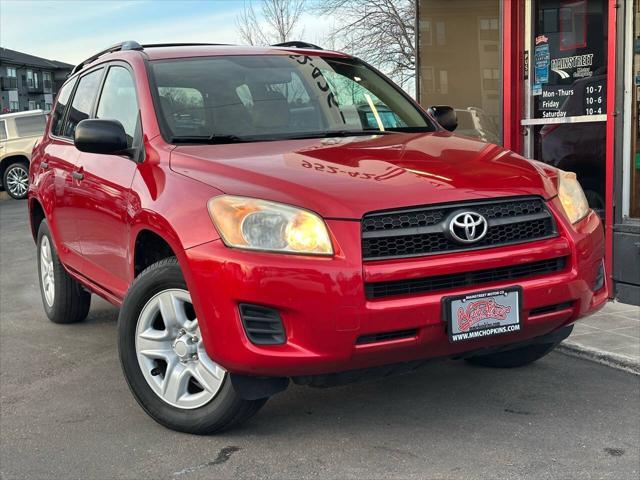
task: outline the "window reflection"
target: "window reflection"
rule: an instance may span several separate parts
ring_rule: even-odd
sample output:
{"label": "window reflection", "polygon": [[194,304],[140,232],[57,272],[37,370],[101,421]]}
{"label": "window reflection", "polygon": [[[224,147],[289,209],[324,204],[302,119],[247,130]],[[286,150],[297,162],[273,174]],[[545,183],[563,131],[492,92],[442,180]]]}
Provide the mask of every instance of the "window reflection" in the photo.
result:
{"label": "window reflection", "polygon": [[477,138],[492,143],[500,143],[501,112],[500,108],[501,88],[500,59],[500,0],[420,0],[419,5],[419,92],[420,102],[427,107],[433,105],[448,105],[454,107],[459,119],[459,126],[455,133]]}

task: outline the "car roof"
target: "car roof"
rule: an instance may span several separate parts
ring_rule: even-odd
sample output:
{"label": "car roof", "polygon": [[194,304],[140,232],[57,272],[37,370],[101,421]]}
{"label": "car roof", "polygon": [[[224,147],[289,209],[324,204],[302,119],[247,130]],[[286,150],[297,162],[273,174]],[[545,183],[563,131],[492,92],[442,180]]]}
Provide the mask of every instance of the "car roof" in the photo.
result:
{"label": "car roof", "polygon": [[0,115],[0,120],[10,119],[10,118],[30,116],[41,115],[45,115],[46,113],[45,111],[40,109],[41,110],[33,110],[9,113]]}

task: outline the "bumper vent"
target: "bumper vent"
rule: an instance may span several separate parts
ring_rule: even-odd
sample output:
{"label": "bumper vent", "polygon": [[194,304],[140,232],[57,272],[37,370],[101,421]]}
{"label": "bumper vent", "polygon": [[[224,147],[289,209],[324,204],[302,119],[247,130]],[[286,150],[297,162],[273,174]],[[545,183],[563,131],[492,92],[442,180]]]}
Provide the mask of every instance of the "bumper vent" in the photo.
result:
{"label": "bumper vent", "polygon": [[240,304],[239,309],[242,322],[247,336],[252,343],[258,345],[275,345],[285,343],[286,338],[281,318],[277,310],[261,306],[249,304]]}
{"label": "bumper vent", "polygon": [[[556,226],[552,216],[542,199],[537,197],[520,198],[479,202],[469,202],[408,209],[388,212],[367,213],[361,222],[363,260],[375,260],[418,256],[499,246],[549,238],[557,235]],[[483,239],[471,244],[460,244],[451,239],[447,234],[449,220],[454,212],[467,210],[481,214],[488,221],[488,230]]]}
{"label": "bumper vent", "polygon": [[373,299],[391,296],[425,293],[463,287],[471,287],[493,282],[509,280],[518,280],[562,271],[566,264],[566,256],[553,259],[505,267],[421,278],[370,283],[365,284],[365,291],[367,298]]}
{"label": "bumper vent", "polygon": [[568,309],[572,307],[572,302],[565,302],[561,303],[547,306],[534,308],[529,311],[529,316],[534,316],[552,313]]}
{"label": "bumper vent", "polygon": [[386,342],[401,339],[415,337],[417,334],[417,329],[407,329],[409,330],[404,330],[381,333],[361,336],[356,340],[356,345],[368,344],[382,342]]}

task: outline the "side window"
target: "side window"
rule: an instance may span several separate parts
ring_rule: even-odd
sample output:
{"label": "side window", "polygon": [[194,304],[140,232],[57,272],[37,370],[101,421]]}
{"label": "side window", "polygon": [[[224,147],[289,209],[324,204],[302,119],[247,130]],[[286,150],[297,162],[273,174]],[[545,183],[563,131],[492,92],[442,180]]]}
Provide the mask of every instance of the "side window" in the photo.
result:
{"label": "side window", "polygon": [[73,80],[64,85],[58,94],[56,105],[52,114],[51,129],[51,133],[56,136],[60,136],[62,132],[62,122],[65,109],[76,82]]}
{"label": "side window", "polygon": [[6,126],[6,122],[3,120],[1,120],[0,123],[0,141],[6,140],[7,138]]}
{"label": "side window", "polygon": [[96,116],[97,118],[117,120],[122,124],[127,135],[129,146],[131,146],[135,132],[138,116],[138,108],[134,81],[130,73],[126,68],[118,66],[112,66],[108,72],[100,98]]}
{"label": "side window", "polygon": [[15,117],[15,126],[18,137],[40,136],[44,132],[46,120],[45,115],[31,115],[33,116],[19,117]]}
{"label": "side window", "polygon": [[76,126],[82,120],[89,118],[91,110],[96,94],[103,69],[98,69],[80,78],[78,86],[74,95],[63,131],[63,136],[69,138],[73,138]]}

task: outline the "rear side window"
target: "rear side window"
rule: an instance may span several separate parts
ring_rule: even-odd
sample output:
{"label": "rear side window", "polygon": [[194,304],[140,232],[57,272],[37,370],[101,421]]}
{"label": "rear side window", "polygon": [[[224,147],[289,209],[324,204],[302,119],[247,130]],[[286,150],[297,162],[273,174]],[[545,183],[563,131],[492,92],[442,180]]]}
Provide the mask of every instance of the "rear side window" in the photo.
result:
{"label": "rear side window", "polygon": [[101,77],[103,69],[98,69],[80,78],[78,86],[74,95],[63,131],[63,136],[69,138],[73,138],[76,126],[82,120],[89,118],[92,106],[94,102]]}
{"label": "rear side window", "polygon": [[60,136],[62,132],[62,124],[64,112],[75,84],[75,80],[65,84],[59,92],[55,108],[52,114],[51,129],[51,133],[56,136]]}
{"label": "rear side window", "polygon": [[0,141],[5,140],[7,139],[6,124],[7,123],[3,120],[1,121],[0,122]]}
{"label": "rear side window", "polygon": [[128,70],[122,67],[114,66],[109,69],[104,85],[97,110],[96,118],[111,119],[119,121],[123,126],[128,138],[129,147],[131,146],[136,127],[138,116],[138,110],[135,87],[133,79]]}
{"label": "rear side window", "polygon": [[40,136],[44,132],[46,120],[45,115],[32,115],[34,116],[20,117],[15,117],[15,125],[18,137]]}

